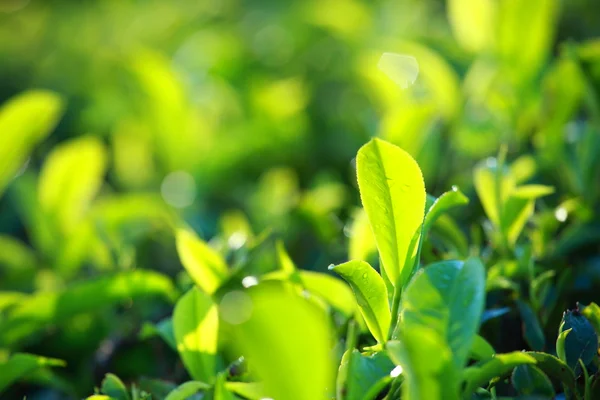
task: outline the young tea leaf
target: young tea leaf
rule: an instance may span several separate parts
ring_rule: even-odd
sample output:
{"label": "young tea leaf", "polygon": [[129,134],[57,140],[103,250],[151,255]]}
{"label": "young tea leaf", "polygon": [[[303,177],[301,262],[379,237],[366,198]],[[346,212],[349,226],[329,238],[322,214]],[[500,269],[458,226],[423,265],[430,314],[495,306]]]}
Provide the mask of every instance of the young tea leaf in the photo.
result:
{"label": "young tea leaf", "polygon": [[185,229],[179,229],[176,233],[177,250],[182,263],[186,270],[190,275],[196,284],[207,293],[211,294],[215,292],[228,275],[227,266],[223,257],[209,246],[192,232]]}
{"label": "young tea leaf", "polygon": [[111,399],[120,400],[130,400],[130,396],[124,383],[114,374],[108,373],[103,380],[101,386],[101,392],[106,395],[108,395]]}
{"label": "young tea leaf", "polygon": [[185,400],[198,393],[210,390],[211,386],[203,382],[195,381],[190,381],[182,384],[168,394],[165,400]]}
{"label": "young tea leaf", "polygon": [[448,347],[453,355],[452,360],[457,370],[462,369],[465,365],[480,323],[485,301],[485,270],[479,259],[471,258],[464,262],[460,261],[444,261],[432,264],[419,271],[407,287],[402,299],[401,316],[399,327],[400,332],[410,331],[420,327],[425,327],[434,331]]}
{"label": "young tea leaf", "polygon": [[337,273],[345,279],[350,285],[355,295],[359,307],[367,325],[372,334],[379,343],[384,343],[387,339],[388,334],[391,322],[391,316],[389,307],[387,290],[384,282],[380,275],[365,261],[352,260],[346,263],[335,266],[328,267]]}
{"label": "young tea leaf", "polygon": [[34,146],[46,138],[58,121],[62,113],[64,106],[63,100],[57,94],[47,91],[36,90],[25,92],[10,99],[0,109],[0,157],[0,196],[2,195],[7,185],[26,161]]}
{"label": "young tea leaf", "polygon": [[434,202],[428,210],[425,217],[422,234],[425,236],[437,218],[449,209],[463,205],[468,204],[469,200],[456,186],[453,186],[451,191],[445,192],[438,198]]}
{"label": "young tea leaf", "polygon": [[178,351],[187,370],[194,379],[209,383],[214,382],[216,375],[216,368],[217,362],[216,357],[219,319],[216,305],[209,296],[197,288],[193,288],[184,295],[176,304],[173,315],[173,327]]}
{"label": "young tea leaf", "polygon": [[386,274],[394,285],[404,285],[411,274],[415,261],[418,245],[410,246],[413,238],[418,235],[422,225],[424,216],[426,196],[423,178],[420,168],[412,157],[402,149],[387,142],[377,139],[373,139],[359,150],[357,157],[357,176],[362,202],[372,228]]}
{"label": "young tea leaf", "polygon": [[495,377],[502,377],[510,373],[516,366],[528,364],[536,364],[535,358],[523,352],[511,352],[513,353],[496,354],[493,358],[476,364],[465,369],[463,373],[463,378],[466,384],[464,394],[466,399],[479,387],[486,384]]}

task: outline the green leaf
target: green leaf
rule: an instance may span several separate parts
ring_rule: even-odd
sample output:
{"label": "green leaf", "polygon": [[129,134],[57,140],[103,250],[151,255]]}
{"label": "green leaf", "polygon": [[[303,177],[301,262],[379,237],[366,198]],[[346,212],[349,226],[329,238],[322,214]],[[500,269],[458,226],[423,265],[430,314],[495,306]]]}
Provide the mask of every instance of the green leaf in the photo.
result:
{"label": "green leaf", "polygon": [[209,246],[192,232],[185,229],[178,229],[176,233],[177,250],[182,263],[186,270],[190,275],[195,283],[207,293],[211,294],[215,292],[228,275],[227,266],[223,257]]}
{"label": "green leaf", "polygon": [[216,358],[218,338],[219,317],[216,305],[210,297],[197,288],[192,288],[177,302],[173,315],[173,328],[178,351],[186,368],[193,379],[210,383],[215,381],[217,362]]}
{"label": "green leaf", "polygon": [[578,375],[582,372],[579,363],[580,358],[587,367],[597,356],[598,346],[598,337],[591,323],[582,315],[576,311],[566,311],[563,316],[563,320],[560,326],[559,333],[570,330],[570,332],[564,340],[565,361],[568,366]]}
{"label": "green leaf", "polygon": [[495,28],[496,3],[492,0],[450,0],[447,5],[448,17],[454,36],[459,44],[465,49],[472,52],[480,52],[488,50],[492,46],[495,34],[494,28]]}
{"label": "green leaf", "polygon": [[575,385],[576,379],[572,370],[562,361],[558,358],[547,353],[539,352],[526,352],[526,354],[532,357],[536,360],[536,366],[551,378],[555,379],[561,382],[564,386],[572,391],[577,390]]}
{"label": "green leaf", "polygon": [[277,241],[276,246],[277,260],[279,268],[286,273],[291,274],[296,271],[296,267],[294,263],[288,253],[282,241]]}
{"label": "green leaf", "polygon": [[98,138],[91,136],[84,136],[56,146],[47,157],[41,170],[38,185],[39,202],[46,215],[50,217],[61,233],[69,233],[73,231],[88,209],[92,200],[102,185],[107,163],[107,156],[105,147]]}
{"label": "green leaf", "polygon": [[436,331],[425,326],[416,326],[408,330],[403,330],[399,341],[390,341],[385,345],[391,359],[403,369],[404,382],[402,386],[403,399],[414,400],[426,399],[431,400],[449,400],[458,399],[459,375],[452,359],[452,353],[445,340]]}
{"label": "green leaf", "polygon": [[596,303],[592,303],[587,306],[580,305],[580,309],[581,313],[585,316],[595,329],[596,333],[600,335],[600,307]]}
{"label": "green leaf", "polygon": [[165,400],[186,400],[197,393],[206,391],[210,390],[211,386],[203,382],[195,381],[190,381],[182,384],[168,394]]}
{"label": "green leaf", "polygon": [[110,396],[112,399],[121,400],[129,400],[130,398],[129,394],[125,385],[115,374],[108,373],[103,380],[101,386],[101,392],[106,395]]}
{"label": "green leaf", "polygon": [[551,382],[547,376],[540,369],[533,365],[520,365],[515,368],[512,375],[511,381],[520,396],[540,396],[544,398],[554,398],[555,392]]}
{"label": "green leaf", "polygon": [[378,139],[374,139],[359,150],[357,157],[357,174],[362,202],[372,228],[385,271],[393,284],[404,285],[412,273],[418,246],[410,247],[411,241],[421,228],[424,216],[426,196],[422,174],[415,160],[407,153],[398,147]]}
{"label": "green leaf", "polygon": [[333,338],[328,317],[323,310],[294,291],[286,290],[286,285],[275,281],[268,281],[252,287],[247,291],[253,312],[248,320],[232,327],[234,334],[233,344],[247,360],[258,380],[262,382],[267,396],[274,399],[307,400],[326,398],[329,392],[334,390],[334,366],[332,362],[331,352]]}
{"label": "green leaf", "polygon": [[350,287],[338,278],[325,274],[306,270],[298,271],[298,273],[302,284],[306,290],[320,297],[333,307],[349,317],[353,315],[357,312],[357,303]]}
{"label": "green leaf", "polygon": [[250,400],[259,400],[263,399],[267,397],[265,391],[263,383],[247,382],[231,382],[226,382],[225,387],[231,392]]}
{"label": "green leaf", "polygon": [[420,270],[407,287],[403,295],[401,309],[401,320],[399,327],[401,332],[411,331],[419,327],[426,327],[435,332],[449,348],[453,356],[452,360],[456,369],[460,371],[465,365],[479,326],[485,302],[485,270],[479,259],[471,258],[466,261],[445,261],[432,264]]}
{"label": "green leaf", "polygon": [[8,183],[12,180],[24,163],[35,146],[46,138],[58,121],[62,114],[65,102],[56,94],[48,91],[36,90],[22,93],[10,99],[0,109],[0,155],[0,196],[2,195]]}
{"label": "green leaf", "polygon": [[361,354],[358,350],[353,350],[350,354],[346,381],[345,400],[363,400],[367,394],[374,385],[381,379],[388,376],[395,366],[385,352],[378,352],[369,356]]}
{"label": "green leaf", "polygon": [[554,187],[550,186],[535,184],[529,184],[517,187],[512,194],[513,196],[524,199],[531,199],[531,200],[548,195],[554,193]]}
{"label": "green leaf", "polygon": [[67,364],[61,360],[49,358],[23,353],[15,353],[6,361],[0,364],[0,393],[6,389],[19,379],[35,371],[40,368],[48,366],[56,366],[63,367]]}
{"label": "green leaf", "polygon": [[380,344],[386,341],[391,322],[391,316],[388,301],[388,293],[384,282],[380,275],[365,261],[354,260],[335,266],[328,267],[337,273],[345,279],[350,285],[355,295],[360,310],[371,333]]}
{"label": "green leaf", "polygon": [[120,303],[150,296],[159,296],[171,301],[176,292],[174,287],[169,278],[156,272],[143,270],[136,270],[84,281],[59,292],[44,292],[32,295],[8,311],[4,319],[0,319],[0,346],[14,346],[54,324],[61,324],[77,314],[102,310]]}
{"label": "green leaf", "polygon": [[476,335],[473,341],[472,346],[470,352],[470,357],[478,361],[486,360],[492,358],[496,353],[494,349],[489,342],[479,335]]}
{"label": "green leaf", "polygon": [[218,376],[214,386],[212,400],[233,400],[240,399],[231,391],[230,391],[226,384],[226,374],[222,373],[218,375]]}
{"label": "green leaf", "polygon": [[463,371],[463,375],[466,385],[464,392],[466,398],[479,387],[486,384],[491,380],[498,377],[502,377],[510,373],[516,366],[528,364],[535,364],[536,360],[532,356],[522,352],[514,352],[503,354],[496,354],[492,359],[481,362],[467,368]]}
{"label": "green leaf", "polygon": [[500,170],[497,165],[498,161],[494,158],[490,158],[478,164],[474,171],[474,183],[477,194],[481,202],[487,216],[494,225],[500,228],[501,211],[505,203],[515,186],[515,181],[509,174],[507,169],[503,166]]}
{"label": "green leaf", "polygon": [[438,198],[434,202],[428,210],[425,217],[422,234],[425,235],[429,230],[437,218],[438,218],[445,212],[452,208],[468,204],[469,200],[456,186],[452,186],[452,190],[444,193]]}

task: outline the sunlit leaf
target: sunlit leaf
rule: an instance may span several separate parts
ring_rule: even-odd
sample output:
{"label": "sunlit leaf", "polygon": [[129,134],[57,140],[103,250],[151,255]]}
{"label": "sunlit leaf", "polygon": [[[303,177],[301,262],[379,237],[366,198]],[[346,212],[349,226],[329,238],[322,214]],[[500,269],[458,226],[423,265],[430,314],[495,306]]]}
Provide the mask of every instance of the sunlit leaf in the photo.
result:
{"label": "sunlit leaf", "polygon": [[411,248],[411,241],[421,228],[423,222],[426,194],[422,174],[417,164],[411,156],[398,147],[378,139],[374,139],[359,150],[357,158],[357,173],[362,202],[373,230],[384,268],[392,283],[403,285],[411,274],[418,247]]}
{"label": "sunlit leaf", "polygon": [[235,345],[247,359],[257,377],[264,385],[265,392],[270,398],[296,400],[310,400],[326,398],[329,390],[333,390],[333,374],[334,370],[330,353],[332,342],[332,334],[326,314],[318,307],[299,296],[295,292],[287,291],[278,282],[268,282],[254,286],[248,290],[253,311],[249,320],[234,327],[235,335]]}
{"label": "sunlit leaf", "polygon": [[445,192],[439,198],[438,197],[427,211],[424,222],[423,229],[423,235],[425,235],[429,230],[438,217],[448,210],[455,207],[468,204],[469,200],[455,185],[451,191]]}
{"label": "sunlit leaf", "polygon": [[210,390],[211,386],[203,382],[195,381],[190,381],[182,384],[168,394],[165,400],[185,400],[189,398],[197,393],[205,391]]}
{"label": "sunlit leaf", "polygon": [[23,353],[17,353],[12,355],[9,359],[4,362],[0,363],[0,393],[6,389],[19,379],[40,368],[48,366],[55,366],[62,367],[66,365],[65,361],[49,358]]}
{"label": "sunlit leaf", "polygon": [[64,105],[63,101],[57,94],[47,91],[36,90],[25,92],[12,98],[1,106],[0,111],[0,159],[0,197],[3,193],[5,188],[25,162],[33,148],[49,134],[58,121],[62,113]]}
{"label": "sunlit leaf", "polygon": [[216,357],[218,338],[219,317],[216,305],[209,296],[197,288],[192,288],[176,304],[173,315],[173,328],[178,351],[187,370],[194,379],[209,383],[214,382],[216,375],[217,361]]}
{"label": "sunlit leaf", "polygon": [[106,395],[110,396],[112,399],[121,400],[129,400],[130,398],[129,394],[126,387],[122,381],[115,375],[110,373],[105,376],[102,382],[101,387],[101,392]]}
{"label": "sunlit leaf", "polygon": [[575,376],[570,368],[562,361],[558,358],[550,354],[541,352],[527,352],[526,354],[534,358],[536,361],[535,365],[551,378],[559,381],[566,387],[572,390],[575,390]]}
{"label": "sunlit leaf", "polygon": [[372,334],[380,344],[386,341],[391,321],[391,316],[388,301],[388,293],[384,282],[380,275],[365,261],[352,260],[346,263],[335,266],[329,268],[342,276],[350,285],[355,295],[359,307],[367,325]]}
{"label": "sunlit leaf", "polygon": [[454,36],[460,45],[467,50],[475,52],[489,51],[493,44],[495,32],[496,3],[492,0],[450,0],[447,5],[448,13],[448,17]]}
{"label": "sunlit leaf", "polygon": [[211,295],[220,285],[224,280],[228,274],[226,262],[221,255],[211,248],[191,231],[184,229],[179,229],[176,233],[177,249],[181,262],[196,284],[206,292]]}
{"label": "sunlit leaf", "polygon": [[39,201],[43,210],[54,222],[60,231],[67,233],[73,230],[76,224],[81,220],[88,209],[92,200],[102,184],[107,165],[107,156],[105,147],[98,138],[91,136],[85,136],[70,141],[55,147],[46,159],[40,173],[38,188]]}
{"label": "sunlit leaf", "polygon": [[225,387],[231,392],[250,400],[259,400],[263,399],[267,397],[264,390],[264,385],[260,383],[248,382],[236,382],[233,381],[225,383]]}
{"label": "sunlit leaf", "polygon": [[596,331],[596,333],[600,335],[600,307],[595,303],[590,303],[589,305],[585,306],[580,305],[580,309],[582,314],[588,319]]}

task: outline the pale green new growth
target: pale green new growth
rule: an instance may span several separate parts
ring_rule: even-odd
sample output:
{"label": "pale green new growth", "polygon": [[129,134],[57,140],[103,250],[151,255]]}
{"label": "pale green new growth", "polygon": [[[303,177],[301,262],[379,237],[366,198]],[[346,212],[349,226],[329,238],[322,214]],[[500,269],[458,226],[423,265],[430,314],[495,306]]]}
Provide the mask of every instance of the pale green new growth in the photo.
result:
{"label": "pale green new growth", "polygon": [[411,244],[413,237],[419,234],[423,221],[426,197],[424,182],[419,166],[411,156],[399,147],[378,139],[374,139],[359,150],[357,157],[357,173],[362,202],[372,228],[385,272],[393,284],[403,285],[410,275],[415,262],[418,246]]}

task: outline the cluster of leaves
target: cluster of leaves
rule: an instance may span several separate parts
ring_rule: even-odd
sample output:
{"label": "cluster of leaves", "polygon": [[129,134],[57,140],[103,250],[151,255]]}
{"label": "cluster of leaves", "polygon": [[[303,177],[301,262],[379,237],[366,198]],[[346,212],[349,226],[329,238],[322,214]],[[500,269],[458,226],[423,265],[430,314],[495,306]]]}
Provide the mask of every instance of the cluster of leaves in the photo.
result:
{"label": "cluster of leaves", "polygon": [[[581,3],[546,0],[447,0],[447,18],[437,12],[437,1],[361,2],[353,0],[308,1],[281,8],[256,2],[256,12],[248,13],[238,2],[229,0],[213,10],[206,2],[105,2],[57,7],[36,3],[0,18],[0,71],[6,77],[29,75],[27,82],[4,78],[0,92],[11,94],[32,84],[60,91],[28,90],[12,97],[0,108],[0,397],[127,399],[347,399],[558,398],[589,400],[600,397],[598,343],[600,308],[595,304],[599,285],[600,177],[600,47],[597,40],[555,43],[577,30],[562,31]],[[413,86],[402,91],[374,67],[380,54],[389,51],[413,55],[420,73]],[[361,148],[348,174],[350,160],[373,133],[379,137]],[[595,18],[578,13],[577,25]],[[363,208],[357,206],[357,181]]]}

